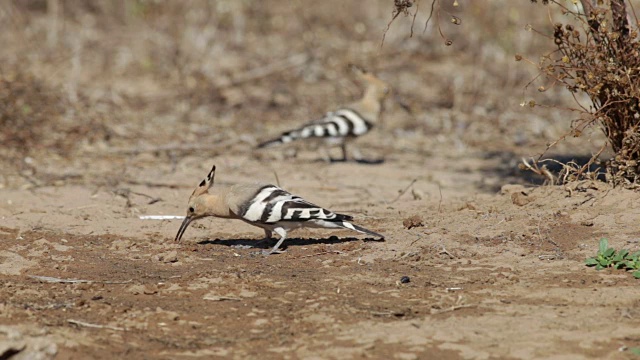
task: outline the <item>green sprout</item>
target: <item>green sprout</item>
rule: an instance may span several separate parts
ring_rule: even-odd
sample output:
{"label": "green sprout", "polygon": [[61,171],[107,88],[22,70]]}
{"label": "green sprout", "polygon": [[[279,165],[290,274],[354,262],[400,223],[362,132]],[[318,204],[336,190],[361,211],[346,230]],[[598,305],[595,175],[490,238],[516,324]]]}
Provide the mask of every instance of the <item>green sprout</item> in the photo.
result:
{"label": "green sprout", "polygon": [[624,249],[617,251],[613,248],[609,247],[607,238],[601,238],[599,245],[599,250],[596,256],[588,258],[584,261],[587,266],[595,266],[596,270],[600,270],[611,267],[628,271],[633,271],[633,276],[636,278],[640,278],[640,251],[631,254],[628,250]]}

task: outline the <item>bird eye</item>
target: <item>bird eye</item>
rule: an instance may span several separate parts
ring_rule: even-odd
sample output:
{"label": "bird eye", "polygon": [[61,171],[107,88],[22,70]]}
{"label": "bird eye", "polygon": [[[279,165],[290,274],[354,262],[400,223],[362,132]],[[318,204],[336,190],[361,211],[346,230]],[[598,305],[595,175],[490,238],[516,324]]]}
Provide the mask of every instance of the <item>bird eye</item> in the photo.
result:
{"label": "bird eye", "polygon": [[194,208],[195,207],[189,207],[188,211],[191,213],[193,213],[195,211]]}

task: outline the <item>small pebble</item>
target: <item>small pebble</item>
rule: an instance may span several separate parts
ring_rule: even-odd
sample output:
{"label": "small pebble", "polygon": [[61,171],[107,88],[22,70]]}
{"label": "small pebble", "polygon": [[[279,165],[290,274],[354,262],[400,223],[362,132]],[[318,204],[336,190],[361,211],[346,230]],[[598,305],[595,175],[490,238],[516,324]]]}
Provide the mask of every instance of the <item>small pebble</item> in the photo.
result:
{"label": "small pebble", "polygon": [[409,277],[407,276],[403,276],[402,278],[401,276],[400,282],[404,284],[409,283],[411,281]]}

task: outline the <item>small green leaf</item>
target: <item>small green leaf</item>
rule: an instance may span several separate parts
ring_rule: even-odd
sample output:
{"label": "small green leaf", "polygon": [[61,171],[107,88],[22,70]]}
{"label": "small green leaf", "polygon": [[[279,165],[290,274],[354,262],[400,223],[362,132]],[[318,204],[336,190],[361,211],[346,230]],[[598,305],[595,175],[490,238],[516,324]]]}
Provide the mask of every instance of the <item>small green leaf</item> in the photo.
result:
{"label": "small green leaf", "polygon": [[634,273],[633,271],[633,276],[636,278],[640,279],[640,271],[635,271]]}
{"label": "small green leaf", "polygon": [[608,248],[603,254],[603,256],[607,258],[611,258],[615,253],[615,249],[611,248]]}
{"label": "small green leaf", "polygon": [[615,268],[618,269],[626,269],[627,266],[626,265],[624,262],[619,262],[615,264]]}
{"label": "small green leaf", "polygon": [[598,261],[594,258],[588,258],[585,260],[585,264],[588,266],[594,266],[598,264]]}
{"label": "small green leaf", "polygon": [[621,261],[626,258],[629,253],[629,251],[625,249],[621,249],[616,255],[615,254],[614,261]]}
{"label": "small green leaf", "polygon": [[628,349],[630,353],[634,354],[635,355],[639,355],[640,357],[640,348],[636,347],[632,347]]}
{"label": "small green leaf", "polygon": [[608,242],[607,238],[602,238],[600,239],[599,248],[599,252],[600,254],[604,254],[608,247]]}
{"label": "small green leaf", "polygon": [[601,266],[603,265],[598,264],[597,266],[596,264],[596,270],[601,270],[605,268],[606,267]]}
{"label": "small green leaf", "polygon": [[601,258],[603,259],[599,259],[599,265],[603,267],[608,267],[610,265],[610,261],[607,259]]}

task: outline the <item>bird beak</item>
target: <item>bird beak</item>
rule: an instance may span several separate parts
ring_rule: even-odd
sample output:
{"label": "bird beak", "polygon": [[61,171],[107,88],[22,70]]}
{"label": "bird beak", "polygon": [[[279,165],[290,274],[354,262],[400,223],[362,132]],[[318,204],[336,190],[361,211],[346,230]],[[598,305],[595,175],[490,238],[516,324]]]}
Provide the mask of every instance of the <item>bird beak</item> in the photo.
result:
{"label": "bird beak", "polygon": [[190,223],[193,219],[193,217],[187,216],[182,223],[180,227],[176,236],[175,241],[178,242],[182,239],[181,238],[186,230]]}

